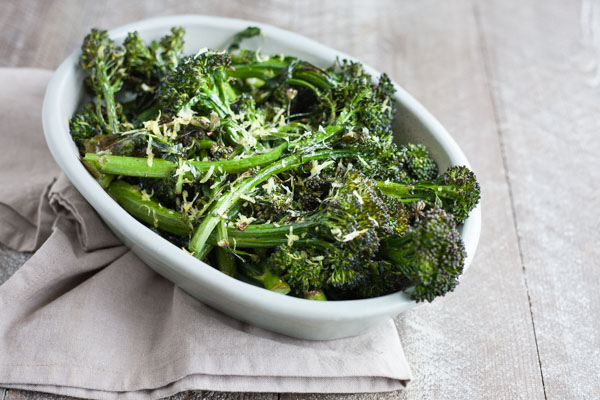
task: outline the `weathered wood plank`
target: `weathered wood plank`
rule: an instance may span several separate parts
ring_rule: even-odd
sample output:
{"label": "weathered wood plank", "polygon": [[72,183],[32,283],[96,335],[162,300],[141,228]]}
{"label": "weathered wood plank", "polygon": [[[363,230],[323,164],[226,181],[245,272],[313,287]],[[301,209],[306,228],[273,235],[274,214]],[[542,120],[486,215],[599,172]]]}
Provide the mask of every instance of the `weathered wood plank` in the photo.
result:
{"label": "weathered wood plank", "polygon": [[600,218],[596,207],[600,204],[600,142],[598,135],[600,124],[599,58],[600,42],[600,4],[594,1],[570,2],[556,0],[543,2],[510,0],[493,2],[481,1],[481,17],[485,30],[501,132],[516,215],[524,269],[528,285],[546,394],[550,398],[600,398],[600,392],[600,262]]}
{"label": "weathered wood plank", "polygon": [[[232,393],[201,391],[186,391],[167,398],[170,400],[277,400],[279,395],[270,393]],[[3,399],[2,396],[5,390],[0,388],[0,400],[75,400],[75,398],[55,395],[46,393],[17,390],[6,390],[6,397]]]}
{"label": "weathered wood plank", "polygon": [[19,390],[7,390],[5,400],[75,400],[75,398],[62,396],[57,396],[53,394],[39,392],[35,392]]}
{"label": "weathered wood plank", "polygon": [[266,393],[230,393],[206,391],[188,391],[170,397],[169,400],[278,400],[278,394]]}

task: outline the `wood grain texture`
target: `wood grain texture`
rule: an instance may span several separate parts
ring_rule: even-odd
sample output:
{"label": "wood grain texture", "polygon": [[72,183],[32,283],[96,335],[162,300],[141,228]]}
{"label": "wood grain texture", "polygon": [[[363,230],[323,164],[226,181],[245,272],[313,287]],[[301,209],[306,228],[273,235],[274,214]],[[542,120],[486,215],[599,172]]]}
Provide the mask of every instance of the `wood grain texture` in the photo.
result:
{"label": "wood grain texture", "polygon": [[499,2],[481,2],[481,24],[491,27],[486,33],[495,96],[497,100],[502,142],[509,171],[509,181],[513,198],[523,263],[529,291],[546,393],[549,398],[589,399],[600,398],[600,217],[597,207],[600,203],[600,141],[599,136],[600,84],[600,4],[596,1],[562,1],[524,2],[511,0]]}
{"label": "wood grain texture", "polygon": [[51,394],[39,392],[35,392],[19,390],[7,390],[6,396],[4,400],[66,400],[74,400],[75,398],[63,396],[58,396]]}
{"label": "wood grain texture", "polygon": [[[416,96],[447,127],[468,156],[483,186],[483,231],[476,259],[455,293],[402,315],[396,321],[415,378],[405,390],[391,393],[342,395],[242,394],[207,392],[185,392],[172,397],[178,399],[240,399],[333,400],[499,398],[600,398],[600,308],[598,256],[600,217],[586,206],[600,203],[598,187],[600,142],[597,137],[600,72],[600,8],[591,0],[580,2],[520,0],[323,1],[239,0],[220,2],[181,0],[176,1],[54,0],[41,2],[9,0],[0,4],[0,66],[29,66],[55,68],[80,42],[91,26],[106,28],[161,14],[196,13],[251,19],[292,30],[350,54],[385,72]],[[0,282],[13,272],[3,272],[5,262],[13,271],[28,258],[0,247]],[[57,396],[9,390],[6,399],[45,399]]]}
{"label": "wood grain texture", "polygon": [[417,97],[449,130],[467,154],[482,183],[484,221],[480,247],[475,261],[455,293],[399,317],[398,322],[404,347],[416,378],[405,391],[397,394],[398,398],[450,399],[455,398],[541,398],[543,394],[527,298],[519,258],[509,199],[492,105],[481,50],[480,36],[474,16],[472,3],[468,1],[442,2],[420,2],[419,8],[410,10],[385,28],[392,43],[394,37],[403,39],[391,56],[390,64],[381,68],[392,72],[392,77]]}

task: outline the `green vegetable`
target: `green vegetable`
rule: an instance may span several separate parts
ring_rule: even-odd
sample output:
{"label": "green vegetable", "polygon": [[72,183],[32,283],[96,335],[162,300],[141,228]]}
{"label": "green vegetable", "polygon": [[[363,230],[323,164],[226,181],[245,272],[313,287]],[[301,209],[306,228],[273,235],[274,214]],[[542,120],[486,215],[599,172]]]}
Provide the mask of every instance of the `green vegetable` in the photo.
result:
{"label": "green vegetable", "polygon": [[[123,67],[124,57],[124,50],[113,42],[108,36],[107,32],[94,29],[85,38],[81,48],[82,54],[80,58],[80,64],[83,70],[89,74],[87,81],[95,94],[104,101],[105,111],[109,131],[115,133],[119,131],[119,119],[115,95],[122,87],[125,70]],[[103,119],[102,113],[98,112],[96,118]]]}
{"label": "green vegetable", "polygon": [[123,181],[119,180],[113,182],[108,186],[107,191],[122,207],[136,218],[144,222],[149,225],[175,235],[185,235],[189,233],[190,229],[189,225],[184,222],[182,215],[172,210],[166,208],[154,201],[145,198],[141,192],[131,185]]}
{"label": "green vegetable", "polygon": [[423,144],[397,145],[394,140],[395,87],[386,74],[374,80],[359,63],[342,59],[325,69],[289,55],[269,55],[242,48],[243,40],[259,36],[261,30],[252,26],[234,36],[226,51],[204,50],[192,55],[182,55],[184,30],[176,27],[160,40],[146,43],[136,31],[129,34],[121,47],[112,41],[105,31],[93,30],[84,40],[80,61],[92,99],[70,118],[70,130],[87,170],[127,212],[170,241],[232,277],[243,279],[275,292],[317,301],[368,298],[406,290],[417,301],[430,301],[454,289],[463,268],[465,253],[456,224],[464,222],[479,200],[480,190],[474,174],[465,167],[453,166],[439,176],[437,165]]}
{"label": "green vegetable", "polygon": [[452,214],[458,222],[464,222],[468,216],[469,212],[476,206],[479,201],[480,195],[480,188],[473,172],[463,166],[449,168],[446,172],[430,181],[417,181],[411,184],[406,184],[378,182],[379,188],[387,195],[398,198],[401,202],[407,202],[422,201],[431,206],[438,205],[444,208],[447,212]]}
{"label": "green vegetable", "polygon": [[[165,178],[172,171],[178,167],[178,163],[160,159],[153,159],[150,164],[147,158],[110,155],[101,155],[93,153],[86,153],[82,159],[96,166],[100,172],[109,174],[140,177]],[[212,169],[224,172],[232,173],[243,172],[251,168],[265,165],[275,161],[282,155],[288,143],[282,143],[269,152],[239,160],[199,161],[187,161],[188,165],[191,167],[188,171],[182,172],[187,179],[202,179],[200,173],[204,173]]]}

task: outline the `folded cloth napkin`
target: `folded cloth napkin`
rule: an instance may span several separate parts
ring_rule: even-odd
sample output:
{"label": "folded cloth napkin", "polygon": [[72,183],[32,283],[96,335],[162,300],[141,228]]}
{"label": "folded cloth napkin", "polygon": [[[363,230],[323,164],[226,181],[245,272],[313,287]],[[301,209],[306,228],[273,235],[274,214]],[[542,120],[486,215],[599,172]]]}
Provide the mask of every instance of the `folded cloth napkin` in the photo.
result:
{"label": "folded cloth napkin", "polygon": [[147,267],[115,237],[58,169],[46,148],[41,129],[40,117],[43,94],[50,75],[48,71],[28,69],[0,69],[0,144],[0,242],[21,251],[37,251],[30,260],[0,287],[0,386],[49,392],[87,398],[110,399],[158,398],[186,390],[265,392],[377,392],[400,389],[411,377],[393,320],[362,336],[328,341],[304,341],[273,333],[235,320],[201,303]]}

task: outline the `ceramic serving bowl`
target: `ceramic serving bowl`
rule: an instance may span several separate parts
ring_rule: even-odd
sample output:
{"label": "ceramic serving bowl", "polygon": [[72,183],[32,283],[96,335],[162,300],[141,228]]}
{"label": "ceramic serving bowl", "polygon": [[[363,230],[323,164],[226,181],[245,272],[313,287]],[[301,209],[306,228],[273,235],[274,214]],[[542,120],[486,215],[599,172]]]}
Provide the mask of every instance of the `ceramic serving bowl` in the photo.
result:
{"label": "ceramic serving bowl", "polygon": [[[43,125],[46,139],[53,156],[68,178],[118,237],[140,258],[150,267],[201,301],[238,319],[274,331],[295,337],[310,339],[332,339],[360,334],[417,305],[405,293],[396,293],[372,299],[319,302],[281,295],[234,279],[191,256],[147,228],[122,209],[96,182],[79,161],[78,152],[69,134],[68,121],[84,97],[83,81],[84,75],[78,64],[79,51],[74,51],[59,67],[48,85],[43,106]],[[192,54],[204,47],[222,49],[235,33],[251,25],[260,27],[264,35],[244,42],[245,47],[260,48],[263,53],[283,53],[293,55],[323,67],[330,66],[337,58],[353,58],[295,33],[251,21],[192,15],[182,15],[145,20],[116,28],[108,33],[120,44],[129,31],[138,31],[145,40],[159,39],[173,26],[185,27],[185,53]],[[398,108],[395,124],[396,139],[400,143],[412,142],[425,144],[442,171],[452,165],[469,165],[465,155],[445,129],[424,107],[402,88],[398,87],[396,97]],[[467,253],[466,267],[470,264],[476,249],[480,233],[481,215],[477,207],[460,229]],[[366,70],[376,77],[380,73],[367,66]]]}

